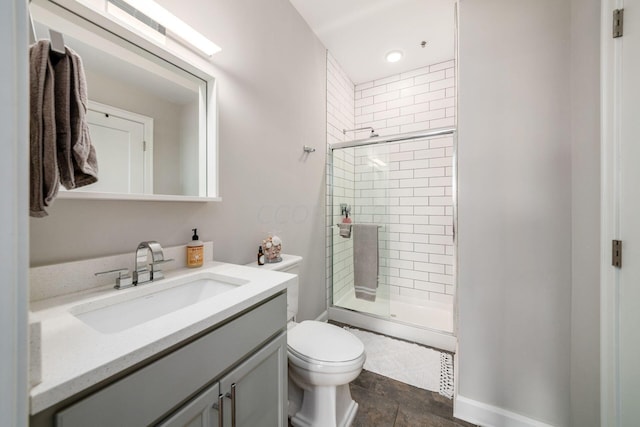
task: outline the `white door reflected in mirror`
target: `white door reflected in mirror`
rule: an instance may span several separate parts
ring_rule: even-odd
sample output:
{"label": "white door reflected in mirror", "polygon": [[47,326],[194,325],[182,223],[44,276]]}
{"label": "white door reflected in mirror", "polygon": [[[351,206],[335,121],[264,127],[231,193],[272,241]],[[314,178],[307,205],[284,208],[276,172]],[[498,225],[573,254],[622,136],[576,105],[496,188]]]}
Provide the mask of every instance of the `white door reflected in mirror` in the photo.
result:
{"label": "white door reflected in mirror", "polygon": [[144,191],[144,141],[143,136],[144,128],[142,124],[124,119],[90,111],[88,115],[88,119],[92,142],[100,159],[99,170],[99,178],[98,182],[82,188],[78,191],[91,191],[125,193],[150,193]]}
{"label": "white door reflected in mirror", "polygon": [[[99,171],[99,181],[79,190],[136,194],[134,193],[153,194],[153,181],[147,178],[153,175],[144,173],[153,167],[148,159],[153,157],[144,155],[152,149],[152,141],[145,140],[145,124],[127,117],[122,117],[89,109],[88,120],[92,142],[100,158]],[[147,118],[146,122],[152,125],[153,119]]]}

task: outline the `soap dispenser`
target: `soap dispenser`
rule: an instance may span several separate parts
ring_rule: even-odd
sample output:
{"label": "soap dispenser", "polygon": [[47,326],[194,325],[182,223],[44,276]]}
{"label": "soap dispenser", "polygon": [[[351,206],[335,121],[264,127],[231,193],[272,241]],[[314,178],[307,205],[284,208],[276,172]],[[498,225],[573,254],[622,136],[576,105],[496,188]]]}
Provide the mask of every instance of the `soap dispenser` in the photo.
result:
{"label": "soap dispenser", "polygon": [[191,268],[200,267],[203,265],[204,257],[204,245],[199,239],[196,228],[192,229],[193,233],[192,240],[187,245],[187,266]]}

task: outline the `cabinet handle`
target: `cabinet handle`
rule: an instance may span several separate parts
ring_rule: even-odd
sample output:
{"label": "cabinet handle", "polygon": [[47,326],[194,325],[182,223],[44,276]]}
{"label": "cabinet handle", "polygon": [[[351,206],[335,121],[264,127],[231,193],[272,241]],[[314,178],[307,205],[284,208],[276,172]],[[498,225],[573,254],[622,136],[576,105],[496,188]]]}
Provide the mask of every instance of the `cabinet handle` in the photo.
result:
{"label": "cabinet handle", "polygon": [[236,427],[236,385],[237,384],[233,383],[231,385],[231,389],[230,393],[226,393],[225,397],[230,398],[231,402],[231,425],[232,427]]}
{"label": "cabinet handle", "polygon": [[231,416],[232,422],[231,421],[232,427],[236,427],[236,384],[232,382],[231,387],[231,402],[232,412]]}
{"label": "cabinet handle", "polygon": [[223,427],[223,409],[224,401],[223,403],[224,396],[223,394],[219,394],[217,403],[212,404],[212,408],[217,410],[218,412],[218,425],[219,427]]}

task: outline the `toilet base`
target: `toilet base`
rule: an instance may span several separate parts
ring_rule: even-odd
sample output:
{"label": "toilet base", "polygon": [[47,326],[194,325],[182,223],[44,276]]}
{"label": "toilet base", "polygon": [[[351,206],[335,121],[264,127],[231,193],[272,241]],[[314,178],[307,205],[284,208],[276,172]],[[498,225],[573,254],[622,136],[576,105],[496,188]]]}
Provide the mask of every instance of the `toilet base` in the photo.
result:
{"label": "toilet base", "polygon": [[329,386],[322,386],[305,389],[303,393],[301,408],[291,418],[291,424],[295,427],[349,427],[353,422],[357,412],[358,404],[352,399],[348,384],[335,387]]}

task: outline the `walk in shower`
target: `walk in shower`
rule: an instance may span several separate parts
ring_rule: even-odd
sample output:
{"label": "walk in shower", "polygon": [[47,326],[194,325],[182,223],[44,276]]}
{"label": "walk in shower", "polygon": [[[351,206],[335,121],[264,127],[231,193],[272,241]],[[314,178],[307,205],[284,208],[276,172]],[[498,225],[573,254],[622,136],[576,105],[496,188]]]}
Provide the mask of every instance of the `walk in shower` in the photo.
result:
{"label": "walk in shower", "polygon": [[[454,325],[455,280],[454,231],[454,128],[442,128],[398,135],[331,144],[328,169],[330,212],[329,271],[331,279],[329,318],[359,327],[451,351],[455,350]],[[371,224],[370,230],[377,230],[377,242],[363,239],[368,230],[360,224]],[[365,294],[355,289],[365,289]]]}

